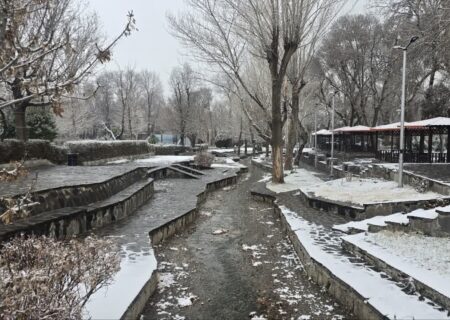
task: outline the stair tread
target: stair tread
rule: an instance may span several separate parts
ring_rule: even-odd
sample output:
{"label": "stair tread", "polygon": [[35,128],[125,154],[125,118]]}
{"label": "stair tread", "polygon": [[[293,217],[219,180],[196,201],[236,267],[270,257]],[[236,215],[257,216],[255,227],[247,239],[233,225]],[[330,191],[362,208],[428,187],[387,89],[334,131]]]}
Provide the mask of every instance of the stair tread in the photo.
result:
{"label": "stair tread", "polygon": [[179,164],[174,164],[171,166],[175,166],[187,171],[194,172],[192,173],[200,175],[204,175],[206,174],[198,170],[191,168],[190,167]]}
{"label": "stair tread", "polygon": [[179,173],[181,173],[191,178],[195,179],[199,179],[199,177],[195,175],[181,169],[173,166],[172,166],[168,167],[168,168]]}

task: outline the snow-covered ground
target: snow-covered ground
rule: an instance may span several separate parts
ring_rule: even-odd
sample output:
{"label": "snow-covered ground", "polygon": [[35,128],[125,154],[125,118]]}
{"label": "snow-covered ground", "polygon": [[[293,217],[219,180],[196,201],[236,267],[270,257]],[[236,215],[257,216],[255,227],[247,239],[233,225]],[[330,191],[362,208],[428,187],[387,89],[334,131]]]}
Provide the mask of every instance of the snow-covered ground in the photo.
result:
{"label": "snow-covered ground", "polygon": [[376,233],[361,233],[344,237],[342,238],[362,249],[393,267],[407,274],[411,277],[425,284],[448,297],[450,297],[450,242],[448,238],[442,238],[430,237],[418,234],[383,231]]}
{"label": "snow-covered ground", "polygon": [[408,217],[416,217],[426,219],[436,219],[438,216],[437,210],[447,211],[450,210],[450,205],[445,207],[440,207],[432,209],[418,209],[406,214],[400,213],[396,213],[391,215],[383,216],[377,216],[367,219],[359,221],[352,221],[345,224],[337,225],[333,226],[333,229],[348,233],[350,228],[357,229],[363,231],[368,231],[369,224],[378,226],[382,227],[386,226],[386,222],[392,222],[405,225],[409,223]]}
{"label": "snow-covered ground", "polygon": [[154,156],[144,159],[135,160],[136,163],[151,164],[161,164],[166,165],[174,163],[181,162],[190,161],[194,159],[194,156],[185,156],[165,155],[160,155],[158,156]]}
{"label": "snow-covered ground", "polygon": [[270,182],[266,185],[268,189],[276,193],[287,192],[300,189],[305,187],[319,184],[324,182],[322,180],[309,171],[304,169],[296,169],[292,171],[286,171],[287,174],[284,179],[285,183],[283,184],[277,184]]}
{"label": "snow-covered ground", "polygon": [[157,262],[152,248],[149,252],[134,252],[128,251],[125,247],[121,249],[126,253],[120,264],[120,270],[114,277],[113,282],[108,286],[101,289],[95,293],[91,297],[85,306],[85,319],[120,319],[134,299],[150,278],[157,268]]}
{"label": "snow-covered ground", "polygon": [[329,270],[335,277],[346,283],[362,296],[366,298],[366,302],[378,310],[389,319],[450,319],[446,312],[440,311],[427,303],[427,300],[421,301],[417,295],[407,295],[393,282],[383,277],[378,273],[364,265],[353,263],[346,256],[341,254],[338,250],[329,250],[329,244],[336,246],[333,242],[333,238],[327,241],[323,235],[331,232],[323,227],[307,221],[302,218],[294,212],[283,206],[279,206],[283,215],[303,247],[312,258],[325,268]]}
{"label": "snow-covered ground", "polygon": [[213,168],[245,168],[246,166],[234,161],[233,159],[229,158],[215,158],[214,163],[210,166]]}
{"label": "snow-covered ground", "polygon": [[385,202],[392,202],[414,200],[425,200],[438,198],[442,198],[442,195],[432,192],[420,193],[410,186],[399,188],[397,183],[392,181],[364,178],[366,179],[354,178],[349,182],[344,178],[325,182],[325,183],[302,187],[303,192],[313,193],[316,196],[336,201],[347,202],[355,204],[363,204]]}

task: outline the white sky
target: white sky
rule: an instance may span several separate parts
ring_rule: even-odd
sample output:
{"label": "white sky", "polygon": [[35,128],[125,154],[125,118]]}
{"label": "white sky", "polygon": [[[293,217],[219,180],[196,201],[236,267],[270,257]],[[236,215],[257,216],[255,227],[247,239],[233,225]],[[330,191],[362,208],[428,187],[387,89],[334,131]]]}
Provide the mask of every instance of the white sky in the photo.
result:
{"label": "white sky", "polygon": [[[146,69],[157,72],[160,76],[164,86],[166,87],[172,68],[189,59],[184,56],[185,51],[174,37],[170,35],[166,17],[167,12],[176,13],[181,11],[184,7],[184,0],[88,0],[92,8],[98,13],[104,32],[110,38],[121,32],[126,22],[126,15],[128,11],[133,10],[139,31],[133,33],[130,37],[122,39],[115,48],[113,52],[113,60],[105,67],[109,69],[116,69],[120,67],[132,66],[138,69]],[[359,13],[365,11],[366,4],[370,0],[350,0],[342,13]]]}

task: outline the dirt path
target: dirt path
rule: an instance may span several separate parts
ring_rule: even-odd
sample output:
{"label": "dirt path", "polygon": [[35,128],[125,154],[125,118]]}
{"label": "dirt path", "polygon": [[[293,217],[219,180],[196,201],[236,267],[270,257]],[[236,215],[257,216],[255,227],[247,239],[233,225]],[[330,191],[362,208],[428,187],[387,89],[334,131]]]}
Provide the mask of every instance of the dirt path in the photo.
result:
{"label": "dirt path", "polygon": [[211,194],[201,209],[201,215],[197,222],[182,234],[174,237],[156,248],[157,258],[159,262],[160,281],[157,293],[148,302],[142,319],[303,319],[344,319],[345,312],[327,295],[318,287],[308,281],[290,243],[281,229],[281,225],[269,205],[253,201],[250,196],[249,190],[252,183],[262,178],[262,172],[256,168],[251,168],[250,172],[242,177],[237,185]]}

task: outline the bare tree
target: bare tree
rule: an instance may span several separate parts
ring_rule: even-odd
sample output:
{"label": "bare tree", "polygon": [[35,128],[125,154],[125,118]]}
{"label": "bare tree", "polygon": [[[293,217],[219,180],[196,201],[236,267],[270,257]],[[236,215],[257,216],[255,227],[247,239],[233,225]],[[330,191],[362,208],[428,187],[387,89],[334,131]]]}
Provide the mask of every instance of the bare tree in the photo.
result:
{"label": "bare tree", "polygon": [[153,133],[157,114],[158,106],[163,99],[163,90],[161,81],[159,77],[156,73],[149,71],[145,70],[140,73],[139,80],[139,84],[143,91],[145,96],[147,127],[147,134],[150,135]]}
{"label": "bare tree", "polygon": [[272,180],[279,183],[283,182],[282,143],[282,131],[283,123],[281,107],[281,91],[289,62],[304,37],[305,21],[310,21],[310,17],[325,5],[332,5],[337,1],[315,1],[311,0],[297,1],[271,0],[189,0],[191,11],[177,19],[170,15],[169,20],[176,35],[188,46],[194,49],[194,55],[203,61],[213,63],[244,91],[256,105],[264,109],[264,105],[258,96],[251,91],[248,84],[243,78],[243,64],[250,58],[262,59],[266,61],[271,79],[271,137],[273,168]]}
{"label": "bare tree", "polygon": [[182,67],[177,67],[173,69],[170,79],[170,86],[173,94],[169,100],[169,104],[173,111],[177,125],[177,130],[180,135],[181,144],[184,146],[189,122],[192,116],[194,101],[194,92],[196,89],[196,80],[194,72],[189,64],[185,63]]}
{"label": "bare tree", "polygon": [[14,107],[16,131],[18,138],[23,140],[27,139],[25,120],[26,111],[28,107],[50,105],[56,115],[61,115],[63,111],[62,104],[63,99],[73,94],[75,86],[79,84],[97,64],[107,62],[110,58],[112,48],[120,38],[129,35],[134,28],[134,20],[132,12],[128,17],[128,22],[122,32],[110,43],[102,45],[96,16],[83,14],[81,5],[75,0],[0,0],[0,7],[0,41],[2,45],[0,51],[0,90],[6,93],[1,99],[0,108]]}

